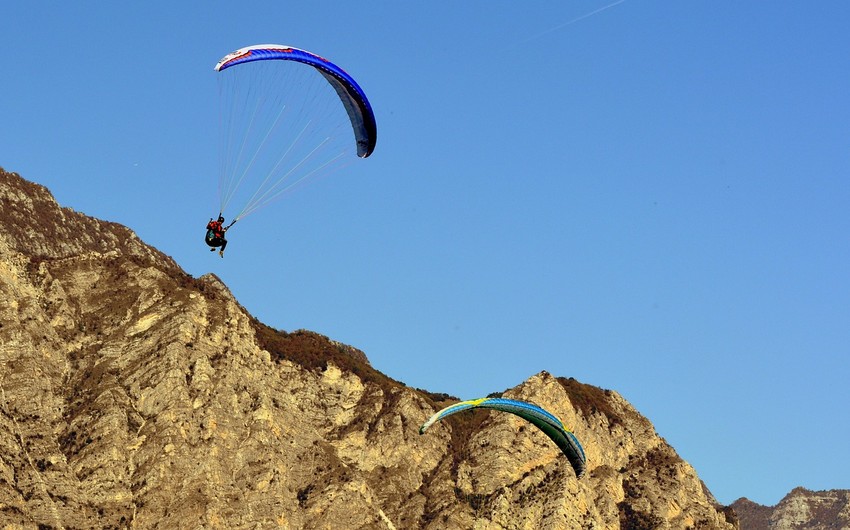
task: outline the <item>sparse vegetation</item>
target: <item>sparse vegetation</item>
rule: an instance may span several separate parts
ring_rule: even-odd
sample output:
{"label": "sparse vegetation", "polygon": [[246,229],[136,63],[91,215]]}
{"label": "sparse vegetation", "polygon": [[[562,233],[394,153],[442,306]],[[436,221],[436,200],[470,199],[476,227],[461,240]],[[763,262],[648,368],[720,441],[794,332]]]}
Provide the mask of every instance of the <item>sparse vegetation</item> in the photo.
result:
{"label": "sparse vegetation", "polygon": [[455,497],[460,501],[470,506],[473,510],[477,511],[485,505],[486,505],[489,500],[489,495],[478,493],[465,493],[459,488],[455,487],[454,489]]}
{"label": "sparse vegetation", "polygon": [[573,405],[582,412],[585,417],[590,417],[596,414],[603,414],[608,420],[609,426],[612,426],[624,423],[623,419],[617,411],[611,406],[610,391],[592,385],[581,383],[573,378],[558,377],[557,380],[567,392]]}
{"label": "sparse vegetation", "polygon": [[452,402],[460,401],[460,399],[449,394],[443,393],[436,393],[420,388],[415,388],[415,390],[428,400],[436,408],[441,408],[448,405]]}
{"label": "sparse vegetation", "polygon": [[275,361],[286,359],[312,371],[316,370],[323,371],[327,368],[328,362],[331,362],[343,371],[353,373],[365,383],[373,383],[388,392],[393,389],[403,387],[403,384],[390,378],[372,367],[359,350],[337,343],[317,333],[301,330],[289,333],[275,329],[262,323],[256,319],[251,320],[256,333],[256,338],[260,347],[270,352]]}
{"label": "sparse vegetation", "polygon": [[314,484],[310,484],[305,487],[297,491],[297,496],[298,503],[300,508],[305,508],[309,499],[310,494],[314,488]]}
{"label": "sparse vegetation", "polygon": [[632,505],[626,501],[618,503],[620,526],[621,530],[654,530],[661,527],[663,521],[657,516],[634,509]]}

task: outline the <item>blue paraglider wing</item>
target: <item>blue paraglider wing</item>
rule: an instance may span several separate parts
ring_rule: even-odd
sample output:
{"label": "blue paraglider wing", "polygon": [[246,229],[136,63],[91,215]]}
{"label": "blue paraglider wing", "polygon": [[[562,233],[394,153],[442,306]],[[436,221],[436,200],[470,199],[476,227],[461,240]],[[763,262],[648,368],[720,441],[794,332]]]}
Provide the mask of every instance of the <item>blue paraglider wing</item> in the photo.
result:
{"label": "blue paraglider wing", "polygon": [[440,410],[428,419],[420,428],[419,433],[423,434],[432,425],[436,422],[461,411],[477,408],[487,408],[514,414],[528,421],[536,426],[542,431],[558,446],[569,461],[578,477],[582,475],[586,468],[586,458],[583,448],[573,433],[565,427],[562,421],[554,415],[539,406],[526,402],[504,398],[482,398],[457,403]]}
{"label": "blue paraglider wing", "polygon": [[337,65],[320,56],[305,50],[276,44],[247,46],[227,55],[215,66],[215,70],[219,71],[252,61],[277,60],[287,60],[299,62],[311,66],[320,72],[336,91],[349,116],[357,144],[357,153],[359,157],[366,158],[372,153],[376,145],[377,127],[373,110],[364,92],[354,79]]}

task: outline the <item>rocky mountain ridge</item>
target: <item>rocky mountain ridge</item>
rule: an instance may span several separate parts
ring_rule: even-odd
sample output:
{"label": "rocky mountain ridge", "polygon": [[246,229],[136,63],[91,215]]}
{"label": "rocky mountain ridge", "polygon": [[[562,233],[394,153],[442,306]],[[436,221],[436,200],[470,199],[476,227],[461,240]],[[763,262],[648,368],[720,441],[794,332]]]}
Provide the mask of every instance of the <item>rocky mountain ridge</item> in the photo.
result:
{"label": "rocky mountain ridge", "polygon": [[557,414],[576,434],[587,452],[588,471],[581,480],[545,435],[512,416],[476,411],[443,423],[419,437],[418,425],[453,398],[408,387],[373,368],[363,352],[310,331],[285,332],[268,327],[251,316],[213,274],[193,279],[170,258],[138,239],[130,229],[60,207],[47,189],[0,169],[0,421],[0,528],[274,528],[465,529],[469,528],[732,529],[740,527],[732,510],[718,506],[694,470],[619,393],[542,372],[504,392],[505,396],[534,402]]}
{"label": "rocky mountain ridge", "polygon": [[850,529],[850,490],[811,491],[804,488],[795,488],[775,506],[770,507],[757,504],[745,498],[735,501],[731,506],[738,515],[742,530],[827,530]]}

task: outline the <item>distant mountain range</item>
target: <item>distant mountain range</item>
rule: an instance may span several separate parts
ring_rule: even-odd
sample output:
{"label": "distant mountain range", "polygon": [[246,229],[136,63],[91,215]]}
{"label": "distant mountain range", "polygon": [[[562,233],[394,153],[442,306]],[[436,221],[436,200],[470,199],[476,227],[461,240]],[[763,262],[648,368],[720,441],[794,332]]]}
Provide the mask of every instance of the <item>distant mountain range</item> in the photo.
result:
{"label": "distant mountain range", "polygon": [[744,498],[735,501],[731,506],[739,518],[741,530],[850,530],[850,490],[811,491],[803,488],[795,488],[774,507],[763,506]]}

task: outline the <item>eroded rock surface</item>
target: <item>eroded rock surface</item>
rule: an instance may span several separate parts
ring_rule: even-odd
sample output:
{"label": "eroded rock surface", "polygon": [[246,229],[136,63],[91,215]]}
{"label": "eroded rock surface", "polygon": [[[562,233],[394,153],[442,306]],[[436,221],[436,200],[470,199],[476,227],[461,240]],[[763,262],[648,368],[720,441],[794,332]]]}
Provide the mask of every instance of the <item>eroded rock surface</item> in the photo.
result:
{"label": "eroded rock surface", "polygon": [[655,431],[651,423],[617,393],[542,372],[506,391],[506,396],[535,402],[560,416],[584,444],[589,470],[581,480],[545,435],[511,415],[477,411],[443,422],[420,437],[418,425],[451,399],[407,387],[373,368],[363,352],[310,331],[285,332],[271,329],[252,317],[213,274],[192,279],[170,258],[141,241],[126,227],[98,220],[59,206],[46,189],[5,171],[0,174],[0,528],[157,528],[574,529],[734,529],[735,517],[715,504],[694,471]]}

